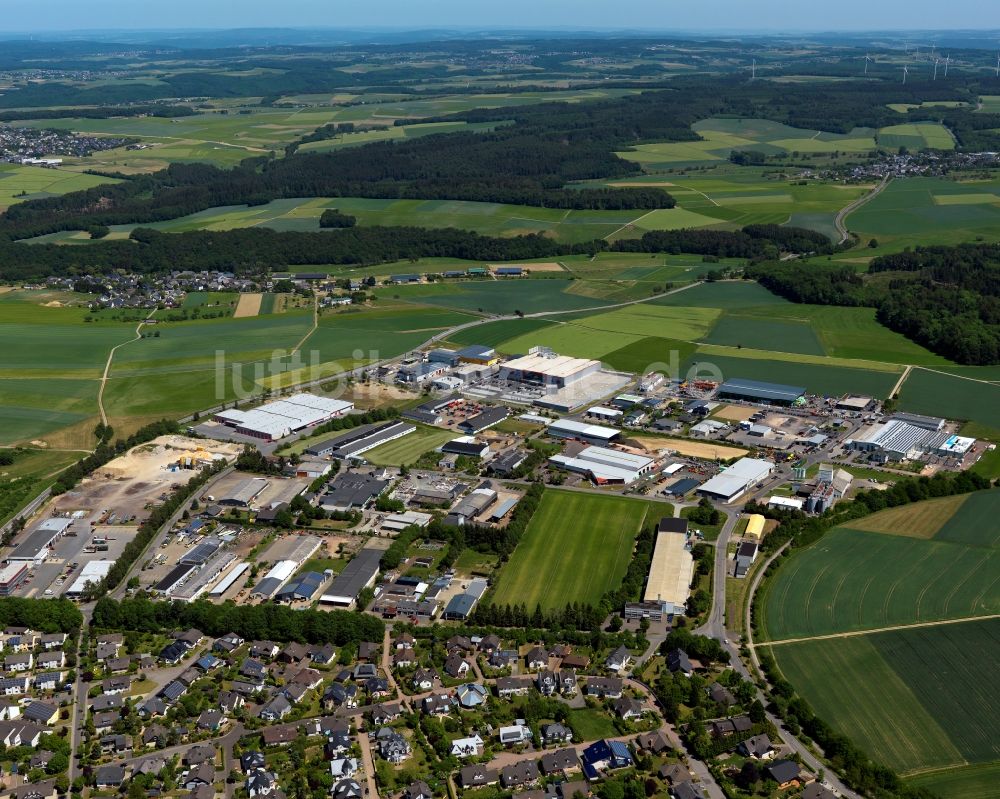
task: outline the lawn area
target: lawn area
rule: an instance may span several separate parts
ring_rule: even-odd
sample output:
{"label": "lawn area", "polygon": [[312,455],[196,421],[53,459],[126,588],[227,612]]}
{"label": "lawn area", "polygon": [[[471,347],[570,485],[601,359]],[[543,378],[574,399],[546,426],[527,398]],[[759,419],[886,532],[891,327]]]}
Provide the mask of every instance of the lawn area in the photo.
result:
{"label": "lawn area", "polygon": [[563,608],[568,602],[595,603],[608,590],[619,585],[631,558],[635,539],[643,525],[672,513],[671,505],[615,496],[548,489],[514,553],[501,571],[492,596],[494,604],[525,604],[530,613],[539,603],[544,610]]}
{"label": "lawn area", "polygon": [[616,736],[618,733],[611,719],[603,712],[594,708],[573,708],[568,711],[568,724],[573,731],[575,741],[591,741]]}
{"label": "lawn area", "polygon": [[455,561],[454,567],[457,572],[461,574],[473,575],[480,574],[489,574],[497,564],[498,556],[493,553],[485,553],[466,547]]}
{"label": "lawn area", "polygon": [[454,431],[445,430],[421,426],[417,426],[414,432],[374,448],[365,453],[364,457],[372,464],[383,466],[398,466],[414,463],[421,455],[438,447],[456,436]]}

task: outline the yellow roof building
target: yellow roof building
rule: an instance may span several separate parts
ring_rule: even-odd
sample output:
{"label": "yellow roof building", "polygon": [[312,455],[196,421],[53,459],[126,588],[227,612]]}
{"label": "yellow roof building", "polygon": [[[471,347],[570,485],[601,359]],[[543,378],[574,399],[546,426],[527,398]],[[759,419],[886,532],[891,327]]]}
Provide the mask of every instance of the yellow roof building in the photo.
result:
{"label": "yellow roof building", "polygon": [[764,516],[760,514],[751,514],[747,520],[747,525],[744,534],[747,537],[752,537],[758,539],[762,538],[766,521]]}

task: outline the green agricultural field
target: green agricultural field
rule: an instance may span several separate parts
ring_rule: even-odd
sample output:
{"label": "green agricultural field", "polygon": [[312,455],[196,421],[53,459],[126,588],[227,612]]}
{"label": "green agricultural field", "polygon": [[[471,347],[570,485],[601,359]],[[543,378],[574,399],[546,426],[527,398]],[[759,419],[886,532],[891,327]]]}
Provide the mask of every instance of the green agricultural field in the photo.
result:
{"label": "green agricultural field", "polygon": [[964,545],[941,539],[928,540],[852,530],[841,526],[824,536],[818,543],[796,554],[783,566],[768,587],[762,604],[764,637],[778,640],[1000,613],[1000,587],[994,577],[1000,567],[1000,549]]}
{"label": "green agricultural field", "polygon": [[927,149],[953,150],[955,146],[955,138],[948,129],[939,123],[933,122],[923,122],[890,126],[880,129],[877,136],[879,146],[887,148],[894,148],[905,147],[912,150]]}
{"label": "green agricultural field", "polygon": [[761,312],[765,315],[774,312],[772,306],[787,306],[794,309],[801,307],[769,291],[754,281],[720,281],[709,283],[703,283],[686,290],[652,300],[651,304],[667,306],[686,306],[743,311],[748,308],[764,307]]}
{"label": "green agricultural field", "polygon": [[913,369],[901,388],[900,408],[907,411],[969,421],[996,428],[997,424],[997,409],[1000,405],[1000,385],[979,380],[971,380],[923,369]]}
{"label": "green agricultural field", "polygon": [[455,345],[464,346],[474,344],[496,347],[509,340],[537,331],[550,325],[550,321],[543,319],[518,319],[486,323],[462,330],[450,335],[449,341]]}
{"label": "green agricultural field", "polygon": [[916,787],[925,789],[938,796],[949,796],[958,799],[993,799],[996,793],[996,787],[1000,780],[1000,760],[992,763],[956,767],[952,769],[942,769],[923,773],[907,778],[907,783]]}
{"label": "green agricultural field", "polygon": [[454,431],[418,426],[416,431],[400,438],[386,443],[366,452],[363,456],[371,463],[381,466],[398,466],[414,463],[425,453],[435,449],[455,437]]}
{"label": "green agricultural field", "polygon": [[377,297],[388,299],[396,298],[417,303],[446,307],[461,310],[494,314],[532,313],[593,308],[607,301],[569,293],[568,289],[573,285],[573,281],[560,278],[548,279],[526,279],[499,281],[470,281],[416,285],[379,287],[376,291]]}
{"label": "green agricultural field", "polygon": [[889,766],[903,771],[956,765],[962,762],[962,756],[935,717],[928,712],[903,675],[898,674],[883,657],[873,642],[874,636],[860,636],[851,638],[811,641],[775,647],[770,649],[785,677],[806,700],[818,715],[839,731],[849,736],[870,755]]}
{"label": "green agricultural field", "polygon": [[975,799],[993,795],[986,790],[986,782],[996,775],[1000,760],[1000,744],[993,733],[1000,704],[991,671],[1000,654],[1000,621],[991,619],[875,633],[847,638],[808,641],[770,648],[785,676],[822,719],[852,739],[872,757],[899,772],[914,785],[938,790],[941,796],[958,799]]}
{"label": "green agricultural field", "polygon": [[708,376],[714,374],[724,379],[737,377],[804,386],[808,392],[828,396],[840,396],[846,393],[856,393],[869,396],[886,397],[898,378],[898,371],[885,371],[886,367],[879,364],[871,364],[880,368],[854,368],[831,360],[827,362],[814,356],[789,356],[813,361],[778,360],[779,353],[767,353],[745,349],[726,348],[724,355],[713,345],[699,347],[694,357],[682,367],[686,373],[697,365],[697,374]]}
{"label": "green agricultural field", "polygon": [[185,297],[182,307],[186,309],[202,308],[214,311],[226,311],[227,315],[231,314],[239,299],[239,294],[232,292],[190,292]]}
{"label": "green agricultural field", "polygon": [[977,547],[1000,549],[1000,527],[995,522],[1000,515],[1000,490],[971,493],[944,524],[935,532],[934,539]]}
{"label": "green agricultural field", "polygon": [[874,237],[884,246],[896,251],[906,245],[927,244],[956,244],[973,240],[979,235],[994,238],[1000,236],[1000,201],[980,202],[964,202],[960,195],[970,195],[981,201],[985,196],[1000,192],[1000,184],[996,181],[982,181],[959,183],[936,178],[918,178],[894,179],[879,195],[848,216],[846,225],[863,240]]}
{"label": "green agricultural field", "polygon": [[495,604],[525,604],[529,611],[539,605],[546,610],[563,608],[568,602],[595,603],[608,591],[620,584],[631,558],[636,537],[643,526],[673,512],[670,505],[620,497],[548,489],[515,551],[500,573],[492,598]]}
{"label": "green agricultural field", "polygon": [[744,346],[764,350],[798,353],[821,356],[826,354],[816,334],[808,322],[787,320],[744,317],[728,314],[715,325],[705,342],[730,346]]}
{"label": "green agricultural field", "polygon": [[638,340],[603,355],[602,360],[614,369],[640,374],[650,371],[670,372],[673,367],[688,362],[694,354],[696,347],[693,343],[672,339],[656,337],[646,337]]}
{"label": "green agricultural field", "polygon": [[[96,415],[98,383],[96,379],[24,378],[4,378],[0,383],[0,446],[26,442],[49,436],[63,429],[82,423]],[[81,443],[73,442],[71,446],[80,446],[90,439],[88,430]]]}
{"label": "green agricultural field", "polygon": [[4,210],[11,205],[26,200],[62,195],[70,192],[88,189],[101,184],[121,182],[116,179],[52,168],[6,164],[0,164],[0,210]]}

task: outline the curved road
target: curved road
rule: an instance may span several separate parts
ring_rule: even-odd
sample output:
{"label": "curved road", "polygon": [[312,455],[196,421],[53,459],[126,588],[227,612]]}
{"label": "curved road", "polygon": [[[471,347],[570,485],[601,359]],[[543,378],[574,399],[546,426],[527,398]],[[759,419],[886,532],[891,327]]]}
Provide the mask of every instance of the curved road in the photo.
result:
{"label": "curved road", "polygon": [[881,193],[891,180],[891,175],[886,175],[878,185],[870,192],[857,199],[839,211],[834,221],[836,227],[841,236],[839,244],[845,243],[848,239],[850,234],[846,227],[845,221],[847,216],[873,199],[880,193]]}

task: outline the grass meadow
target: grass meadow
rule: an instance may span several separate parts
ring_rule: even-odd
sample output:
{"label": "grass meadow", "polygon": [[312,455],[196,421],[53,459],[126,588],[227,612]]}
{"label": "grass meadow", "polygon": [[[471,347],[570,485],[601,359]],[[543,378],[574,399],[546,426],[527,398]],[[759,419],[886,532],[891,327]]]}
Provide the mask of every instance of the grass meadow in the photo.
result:
{"label": "grass meadow", "polygon": [[21,201],[62,195],[67,193],[91,188],[97,185],[120,182],[115,179],[80,173],[67,170],[42,167],[17,165],[4,163],[0,165],[0,211]]}
{"label": "grass meadow", "polygon": [[507,564],[502,568],[491,599],[496,604],[525,604],[530,611],[540,604],[544,610],[559,609],[572,602],[595,603],[608,590],[617,586],[623,577],[632,555],[635,540],[642,527],[672,513],[671,505],[621,497],[548,489],[525,533]]}

